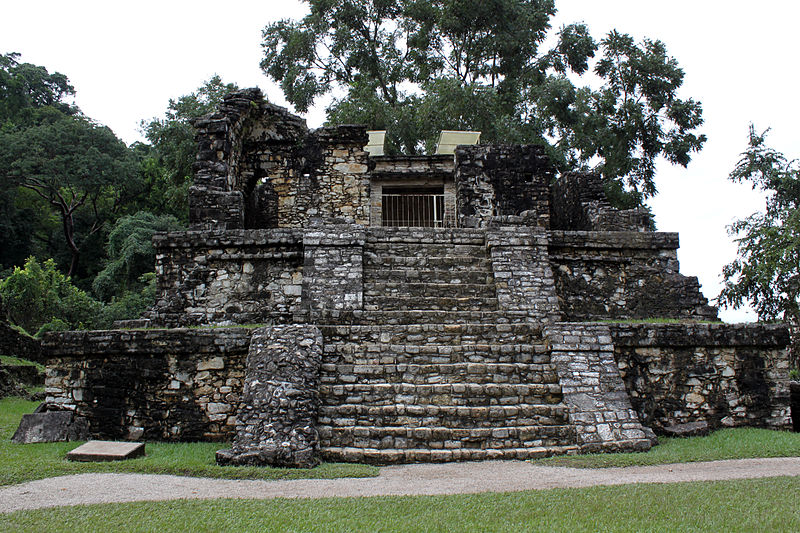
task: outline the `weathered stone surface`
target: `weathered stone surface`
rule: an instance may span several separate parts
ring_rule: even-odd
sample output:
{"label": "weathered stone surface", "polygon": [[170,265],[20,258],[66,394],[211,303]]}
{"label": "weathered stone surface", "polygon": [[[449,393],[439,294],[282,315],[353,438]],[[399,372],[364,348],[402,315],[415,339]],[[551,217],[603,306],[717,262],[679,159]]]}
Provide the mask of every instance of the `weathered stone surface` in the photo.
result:
{"label": "weathered stone surface", "polygon": [[651,447],[654,436],[648,428],[642,425],[631,403],[614,357],[614,348],[608,326],[601,324],[556,323],[545,327],[544,333],[550,344],[551,358],[558,372],[565,404],[570,407],[570,421],[575,425],[583,451],[645,451]]}
{"label": "weathered stone surface", "polygon": [[610,324],[617,362],[634,406],[643,422],[658,431],[671,425],[705,421],[712,429],[722,426],[762,426],[785,429],[789,427],[788,386],[789,363],[787,350],[789,335],[786,326],[762,324]]}
{"label": "weathered stone surface", "polygon": [[705,421],[699,421],[682,424],[675,424],[668,426],[661,427],[661,431],[665,435],[671,437],[683,437],[704,436],[708,434],[710,430],[708,423]]}
{"label": "weathered stone surface", "polygon": [[[147,315],[150,326],[270,325],[251,344],[249,328],[74,332],[48,336],[47,402],[87,417],[94,437],[171,440],[229,440],[237,433],[234,449],[218,453],[220,463],[308,465],[318,458],[376,463],[533,458],[558,453],[644,449],[655,439],[651,429],[704,421],[711,427],[753,425],[783,428],[788,425],[788,334],[784,328],[691,324],[607,325],[595,320],[665,317],[689,320],[717,318],[695,279],[679,274],[677,234],[651,232],[647,212],[611,209],[597,175],[567,174],[555,180],[554,167],[538,146],[477,146],[457,148],[455,155],[368,157],[364,126],[342,125],[309,131],[302,119],[264,101],[259,90],[250,88],[227,96],[217,112],[197,120],[198,154],[190,197],[190,231],[155,235],[159,301]],[[421,221],[445,227],[375,227],[404,219],[388,211],[390,192],[406,195],[404,210],[421,190],[435,214]],[[245,376],[245,358],[249,349],[264,356]],[[312,326],[319,325],[325,345],[319,345]]]}
{"label": "weathered stone surface", "polygon": [[556,230],[579,231],[649,231],[654,228],[650,213],[644,208],[625,210],[619,210],[612,208],[606,197],[601,176],[597,174],[577,172],[564,172],[550,185],[550,212],[551,228]]}
{"label": "weathered stone surface", "polygon": [[215,328],[211,329],[191,329],[78,332],[51,334],[45,337],[44,344],[50,357],[46,380],[46,404],[73,411],[89,420],[91,438],[113,440],[230,440],[233,436],[235,422],[232,415],[239,403],[251,328]]}
{"label": "weathered stone surface", "polygon": [[459,227],[486,227],[491,218],[497,216],[517,216],[527,211],[532,225],[549,228],[549,185],[555,175],[554,167],[541,146],[533,145],[477,145],[458,147],[455,151],[455,164],[454,177],[457,198]]}
{"label": "weathered stone surface", "polygon": [[218,464],[291,466],[308,468],[317,465],[316,449],[318,444],[316,423],[319,404],[318,392],[319,372],[322,354],[322,335],[317,327],[294,325],[262,328],[254,331],[247,360],[244,390],[238,411],[236,436],[231,449],[218,452],[217,459]]}
{"label": "weathered stone surface", "polygon": [[363,251],[365,236],[363,227],[357,225],[327,224],[322,219],[315,219],[314,223],[307,229],[303,237],[304,255],[302,295],[305,309],[313,320],[331,313],[345,313],[363,308]]}
{"label": "weathered stone surface", "polygon": [[493,272],[497,288],[497,295],[500,308],[518,315],[527,315],[527,320],[542,323],[557,321],[560,317],[552,270],[547,255],[547,234],[543,229],[521,226],[505,226],[487,230],[487,244],[491,255]]}
{"label": "weathered stone surface", "polygon": [[556,289],[564,319],[571,321],[584,321],[602,319],[623,319],[660,317],[702,320],[717,320],[717,310],[709,305],[702,293],[696,277],[687,277],[680,274],[677,257],[678,237],[675,233],[572,231],[550,231],[549,236],[548,254],[554,275]]}
{"label": "weathered stone surface", "polygon": [[125,460],[145,456],[145,443],[114,442],[112,441],[90,441],[67,453],[66,458],[71,461],[88,462],[99,462]]}
{"label": "weathered stone surface", "polygon": [[159,297],[150,314],[153,322],[170,327],[196,325],[271,323],[289,323],[294,313],[300,311],[300,291],[303,275],[302,230],[276,229],[270,230],[204,231],[180,232],[156,235],[154,239]]}
{"label": "weathered stone surface", "polygon": [[76,415],[70,411],[47,411],[24,415],[18,428],[12,438],[12,442],[20,444],[51,442],[59,442],[77,440],[85,440],[88,436],[88,426],[87,419]]}

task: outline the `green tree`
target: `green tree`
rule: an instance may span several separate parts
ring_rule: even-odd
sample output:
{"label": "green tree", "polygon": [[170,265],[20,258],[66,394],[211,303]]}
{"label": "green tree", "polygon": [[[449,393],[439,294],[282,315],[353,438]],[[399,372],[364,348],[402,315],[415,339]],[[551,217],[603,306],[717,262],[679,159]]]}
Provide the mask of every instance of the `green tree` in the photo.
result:
{"label": "green tree", "polygon": [[19,62],[20,53],[9,53],[0,55],[0,129],[8,129],[18,126],[23,126],[31,121],[35,110],[45,107],[53,107],[66,114],[74,114],[78,109],[63,100],[67,97],[72,96],[76,93],[65,75],[58,73],[49,73],[45,67]]}
{"label": "green tree", "polygon": [[765,140],[768,130],[758,134],[752,124],[749,131],[749,145],[729,177],[734,182],[750,182],[754,189],[760,189],[768,194],[764,211],[734,222],[729,228],[730,234],[736,236],[738,258],[723,268],[724,286],[717,300],[722,304],[736,309],[749,302],[762,320],[783,319],[797,325],[800,321],[800,168],[796,160],[790,161],[781,153],[767,146]]}
{"label": "green tree", "polygon": [[[613,32],[597,43],[582,23],[561,28],[554,48],[541,51],[555,9],[553,0],[306,0],[311,12],[300,21],[283,20],[265,27],[263,71],[281,85],[287,100],[303,113],[322,95],[345,93],[328,107],[329,122],[360,122],[388,131],[388,150],[416,153],[432,146],[439,129],[473,129],[481,131],[484,142],[519,142],[544,144],[561,169],[594,168],[602,173],[609,184],[623,184],[639,200],[656,193],[654,182],[655,161],[660,155],[684,167],[706,139],[694,131],[703,123],[700,103],[677,97],[684,73],[659,40],[637,44],[630,36]],[[594,61],[594,73],[605,81],[600,90],[576,86],[571,79],[588,73]]]}
{"label": "green tree", "polygon": [[197,148],[194,138],[194,130],[191,123],[194,119],[215,111],[225,95],[239,89],[235,84],[225,84],[218,75],[214,75],[194,92],[169,101],[168,107],[164,117],[142,122],[141,126],[150,145],[142,145],[133,147],[141,161],[141,171],[149,192],[145,204],[141,207],[153,212],[173,215],[184,223],[188,222],[188,189],[192,180],[192,164],[195,159]]}
{"label": "green tree", "polygon": [[[90,236],[98,232],[127,203],[140,192],[134,162],[126,146],[108,129],[79,114],[67,115],[54,108],[46,107],[40,110],[36,122],[22,129],[0,133],[0,173],[6,182],[31,191],[59,216],[65,245],[70,255],[68,276],[77,272],[82,246]],[[79,217],[88,227],[83,228],[83,236],[77,231]]]}
{"label": "green tree", "polygon": [[[74,114],[78,109],[64,101],[75,93],[66,76],[59,73],[49,73],[45,67],[19,62],[20,55],[16,53],[0,54],[0,136],[18,131],[36,122],[45,109],[54,109],[64,114]],[[38,245],[33,236],[42,233],[43,217],[41,205],[19,190],[17,184],[10,180],[1,180],[0,185],[0,270],[23,264],[25,258],[34,253]],[[1,153],[4,147],[0,146]]]}
{"label": "green tree", "polygon": [[58,325],[50,325],[46,329],[77,329],[94,326],[102,308],[102,304],[93,299],[85,292],[75,287],[69,277],[65,276],[58,270],[54,261],[49,259],[42,263],[30,256],[22,268],[16,267],[8,277],[0,281],[0,292],[9,321],[31,334],[35,334],[46,325],[54,322]]}

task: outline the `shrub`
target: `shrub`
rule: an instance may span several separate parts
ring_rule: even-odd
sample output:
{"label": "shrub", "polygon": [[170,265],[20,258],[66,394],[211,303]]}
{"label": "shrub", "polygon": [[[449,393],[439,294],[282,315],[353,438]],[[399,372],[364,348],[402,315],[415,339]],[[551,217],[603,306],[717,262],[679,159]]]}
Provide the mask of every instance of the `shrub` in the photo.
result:
{"label": "shrub", "polygon": [[0,282],[0,291],[9,321],[30,333],[39,332],[46,324],[50,324],[45,330],[69,329],[82,329],[96,327],[103,305],[72,284],[71,279],[60,272],[51,258],[40,264],[36,258],[28,257],[23,268],[15,267],[12,273]]}

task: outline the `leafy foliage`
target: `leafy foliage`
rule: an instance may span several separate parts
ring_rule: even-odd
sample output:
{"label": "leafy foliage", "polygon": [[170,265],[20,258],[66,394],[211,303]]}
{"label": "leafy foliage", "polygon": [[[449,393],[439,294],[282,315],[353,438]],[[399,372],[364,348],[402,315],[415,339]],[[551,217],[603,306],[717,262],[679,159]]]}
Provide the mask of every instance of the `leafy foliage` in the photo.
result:
{"label": "leafy foliage", "polygon": [[796,160],[790,161],[781,153],[766,146],[765,140],[768,130],[759,134],[751,124],[749,135],[749,146],[730,175],[731,180],[737,182],[749,182],[753,187],[769,193],[765,211],[737,221],[729,227],[730,234],[737,236],[738,258],[723,268],[724,286],[718,298],[720,303],[737,309],[746,302],[751,302],[761,320],[782,318],[796,324],[800,323],[800,208],[800,167]]}
{"label": "leafy foliage", "polygon": [[152,244],[153,233],[182,229],[179,221],[170,215],[155,215],[146,211],[141,211],[131,215],[124,216],[118,219],[108,236],[107,251],[108,260],[105,267],[95,278],[93,284],[93,292],[105,301],[113,295],[122,293],[130,289],[137,288],[136,281],[144,274],[153,270],[155,259],[155,250]]}
{"label": "leafy foliage", "polygon": [[26,63],[19,63],[20,54],[16,53],[0,54],[0,129],[8,130],[33,121],[32,117],[37,109],[45,107],[53,107],[64,114],[74,114],[78,109],[63,101],[64,98],[75,94],[74,88],[70,85],[67,77],[59,73],[50,74],[44,67]]}
{"label": "leafy foliage", "polygon": [[191,184],[192,174],[191,166],[196,154],[196,145],[191,121],[216,110],[225,95],[239,89],[235,84],[225,84],[218,75],[214,75],[196,91],[175,100],[170,99],[164,118],[153,118],[148,122],[142,121],[143,132],[151,145],[140,145],[133,147],[140,159],[141,171],[148,190],[148,196],[142,207],[154,212],[169,214],[184,222],[188,222],[188,188]]}
{"label": "leafy foliage", "polygon": [[[66,115],[52,108],[42,113],[39,122],[18,131],[0,134],[0,170],[9,182],[34,192],[48,208],[54,210],[60,218],[65,243],[71,254],[69,275],[76,274],[83,239],[101,229],[126,200],[138,193],[135,167],[127,148],[108,128],[97,124],[80,115]],[[77,231],[79,211],[89,226],[84,228],[82,237]]]}
{"label": "leafy foliage", "polygon": [[[19,62],[19,53],[0,54],[0,140],[42,119],[42,115],[54,111],[64,114],[75,114],[77,109],[63,100],[75,94],[65,75],[58,73],[49,73],[44,67]],[[0,184],[0,270],[23,264],[25,258],[34,253],[39,244],[35,238],[41,236],[43,225],[42,206],[36,199],[32,202],[11,179],[1,179]],[[5,148],[0,144],[0,159]]]}
{"label": "leafy foliage", "polygon": [[102,328],[112,327],[115,321],[139,318],[155,303],[157,294],[156,277],[154,272],[147,272],[137,279],[136,288],[125,290],[120,294],[112,297],[110,302],[103,305],[98,321],[97,327]]}
{"label": "leafy foliage", "polygon": [[94,326],[102,305],[86,293],[73,285],[70,278],[59,272],[53,260],[46,260],[43,264],[31,256],[25,263],[24,268],[15,267],[11,275],[0,281],[0,293],[10,322],[21,327],[29,333],[58,329],[78,329]]}
{"label": "leafy foliage", "polygon": [[[337,96],[328,109],[328,122],[358,122],[387,131],[387,152],[417,153],[431,149],[440,129],[471,129],[481,131],[484,142],[519,142],[544,144],[561,169],[596,168],[609,181],[625,185],[636,203],[655,193],[655,161],[660,155],[684,167],[706,139],[694,131],[703,123],[700,103],[676,96],[685,75],[660,41],[645,40],[639,45],[629,36],[613,31],[598,43],[582,23],[560,28],[554,48],[540,51],[556,9],[552,0],[307,0],[311,12],[300,21],[282,20],[265,27],[263,71],[280,84],[288,101],[303,113],[323,94]],[[576,86],[572,80],[591,71],[594,60],[593,72],[605,82],[599,90]]]}

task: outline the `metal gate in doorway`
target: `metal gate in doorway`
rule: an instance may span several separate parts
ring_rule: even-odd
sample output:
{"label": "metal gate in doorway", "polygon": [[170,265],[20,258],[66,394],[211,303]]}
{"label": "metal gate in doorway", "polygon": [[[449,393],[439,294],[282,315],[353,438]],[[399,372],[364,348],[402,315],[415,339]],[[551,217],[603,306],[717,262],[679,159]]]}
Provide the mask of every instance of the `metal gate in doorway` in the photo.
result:
{"label": "metal gate in doorway", "polygon": [[384,187],[382,193],[382,226],[428,227],[444,227],[444,196],[442,188],[434,189],[390,188]]}

